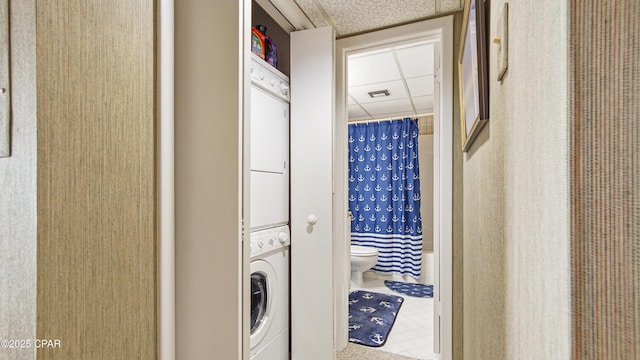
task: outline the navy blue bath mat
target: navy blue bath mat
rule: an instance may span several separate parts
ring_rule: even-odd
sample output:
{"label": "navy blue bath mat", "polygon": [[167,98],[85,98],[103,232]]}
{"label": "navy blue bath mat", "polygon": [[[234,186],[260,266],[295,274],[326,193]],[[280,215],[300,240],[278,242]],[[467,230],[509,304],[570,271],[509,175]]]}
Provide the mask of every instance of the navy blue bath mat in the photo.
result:
{"label": "navy blue bath mat", "polygon": [[388,288],[396,292],[410,296],[415,297],[424,297],[433,298],[433,285],[427,285],[412,283],[399,282],[395,281],[385,280],[384,283]]}
{"label": "navy blue bath mat", "polygon": [[371,292],[360,290],[349,293],[349,341],[358,344],[374,347],[382,346],[386,341],[389,333],[395,321],[397,314],[404,299],[399,296]]}

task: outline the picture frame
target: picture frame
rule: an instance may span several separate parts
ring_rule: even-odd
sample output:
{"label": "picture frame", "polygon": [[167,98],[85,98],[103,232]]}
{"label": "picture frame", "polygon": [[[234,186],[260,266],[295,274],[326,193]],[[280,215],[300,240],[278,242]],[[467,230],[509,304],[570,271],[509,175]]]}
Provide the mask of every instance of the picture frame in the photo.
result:
{"label": "picture frame", "polygon": [[465,0],[465,5],[458,58],[460,107],[460,114],[462,138],[462,151],[467,152],[479,133],[489,120],[489,102],[487,36],[487,19],[489,0]]}

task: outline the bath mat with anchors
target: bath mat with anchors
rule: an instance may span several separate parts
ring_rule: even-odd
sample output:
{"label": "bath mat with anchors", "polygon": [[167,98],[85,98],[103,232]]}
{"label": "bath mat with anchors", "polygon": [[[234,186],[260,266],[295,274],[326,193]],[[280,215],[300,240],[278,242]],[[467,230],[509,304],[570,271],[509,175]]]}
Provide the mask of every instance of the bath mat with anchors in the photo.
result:
{"label": "bath mat with anchors", "polygon": [[424,297],[433,298],[433,285],[426,285],[414,283],[408,283],[395,281],[385,280],[384,283],[386,287],[396,292],[410,296],[415,297]]}
{"label": "bath mat with anchors", "polygon": [[382,346],[386,341],[389,333],[394,323],[399,310],[404,300],[401,296],[382,294],[368,291],[358,290],[349,293],[349,341],[353,343],[374,347]]}

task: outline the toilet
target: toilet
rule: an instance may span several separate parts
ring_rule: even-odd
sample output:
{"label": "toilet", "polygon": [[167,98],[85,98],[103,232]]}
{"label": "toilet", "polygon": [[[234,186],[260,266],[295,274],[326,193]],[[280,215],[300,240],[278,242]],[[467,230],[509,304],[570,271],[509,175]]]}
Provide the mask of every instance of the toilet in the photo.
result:
{"label": "toilet", "polygon": [[355,245],[351,245],[351,278],[352,286],[361,287],[363,280],[363,272],[364,272],[372,268],[378,261],[378,250],[371,247]]}

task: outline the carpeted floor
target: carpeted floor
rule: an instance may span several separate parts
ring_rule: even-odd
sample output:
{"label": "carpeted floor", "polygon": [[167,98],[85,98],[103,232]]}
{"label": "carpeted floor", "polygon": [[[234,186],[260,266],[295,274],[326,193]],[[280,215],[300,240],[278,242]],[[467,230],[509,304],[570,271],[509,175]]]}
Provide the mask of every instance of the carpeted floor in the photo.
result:
{"label": "carpeted floor", "polygon": [[346,348],[342,351],[337,353],[337,360],[417,360],[417,359],[400,355],[395,354],[386,352],[372,348],[360,345],[349,343]]}

